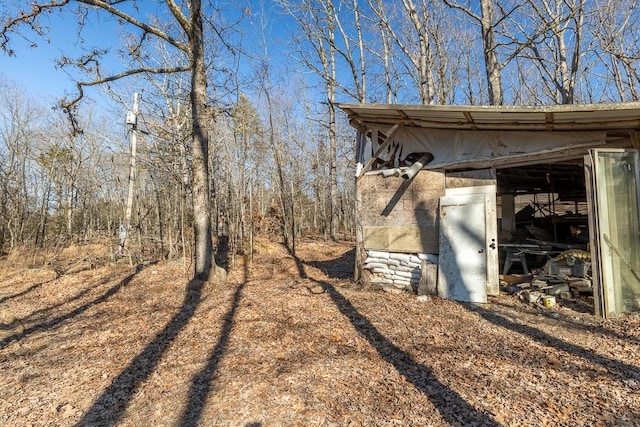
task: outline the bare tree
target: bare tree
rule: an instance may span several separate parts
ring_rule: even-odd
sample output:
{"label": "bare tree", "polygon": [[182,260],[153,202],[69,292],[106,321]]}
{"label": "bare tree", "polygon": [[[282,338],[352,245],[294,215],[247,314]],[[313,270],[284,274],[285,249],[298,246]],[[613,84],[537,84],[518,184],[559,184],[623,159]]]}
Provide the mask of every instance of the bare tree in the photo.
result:
{"label": "bare tree", "polygon": [[[402,24],[395,25],[387,11],[387,4],[381,0],[370,0],[370,6],[380,25],[384,51],[383,56],[386,72],[389,73],[389,55],[393,56],[393,51],[388,43],[389,39],[399,48],[408,63],[405,67],[414,81],[417,89],[420,101],[424,104],[433,104],[435,99],[435,86],[432,74],[433,53],[431,48],[428,29],[429,8],[424,1],[421,3],[420,14],[413,0],[403,0],[402,4],[414,34],[400,34],[397,27],[402,28]],[[387,97],[389,100],[389,91],[390,76],[387,74]],[[413,35],[416,38],[414,42]]]}
{"label": "bare tree", "polygon": [[[201,0],[189,0],[180,5],[173,0],[163,0],[163,15],[153,17],[129,7],[129,2],[101,0],[55,0],[32,3],[30,10],[21,10],[3,19],[0,34],[0,45],[6,53],[14,54],[9,45],[11,36],[32,30],[39,36],[46,34],[46,28],[41,25],[46,14],[52,11],[73,10],[79,18],[77,22],[78,27],[81,32],[87,16],[92,13],[107,14],[135,32],[134,43],[129,46],[128,56],[135,59],[144,58],[143,54],[149,43],[159,41],[169,46],[174,53],[175,65],[166,67],[140,66],[126,69],[118,73],[103,75],[100,59],[107,51],[96,48],[78,58],[63,57],[60,61],[61,66],[74,66],[89,74],[92,78],[77,83],[77,96],[72,99],[63,101],[62,106],[72,114],[83,96],[85,87],[107,84],[126,77],[145,74],[150,75],[187,72],[191,76],[190,95],[193,174],[192,182],[195,244],[195,278],[204,279],[208,277],[212,259],[211,208],[209,190],[207,122],[215,115],[215,110],[207,107],[207,70],[205,62],[204,14]],[[214,24],[212,19],[206,19],[211,26],[213,36],[225,44],[224,34],[226,27]]]}
{"label": "bare tree", "polygon": [[587,16],[587,28],[597,47],[597,56],[606,70],[608,98],[618,101],[640,101],[640,73],[637,69],[640,65],[640,36],[637,29],[640,24],[640,14],[637,0],[610,0],[594,2],[592,11]]}
{"label": "bare tree", "polygon": [[418,42],[418,51],[415,53],[409,52],[409,49],[396,38],[397,43],[410,59],[417,71],[418,81],[418,90],[423,104],[433,104],[435,100],[435,84],[433,74],[432,76],[434,58],[427,26],[429,21],[429,12],[431,8],[428,6],[426,1],[422,1],[420,11],[416,7],[413,0],[403,0],[402,3],[416,34]]}
{"label": "bare tree", "polygon": [[[393,52],[393,41],[390,32],[391,28],[388,24],[386,13],[381,0],[368,0],[368,5],[372,12],[373,17],[369,18],[373,23],[372,33],[376,34],[379,38],[380,46],[376,48],[375,43],[375,38],[369,36],[368,45],[368,50],[374,58],[376,58],[381,62],[383,79],[384,95],[383,99],[389,104],[394,102],[398,96],[398,73],[395,64]],[[376,81],[375,74],[374,75],[374,81]]]}
{"label": "bare tree", "polygon": [[[524,40],[519,41],[511,51],[506,53],[500,59],[499,52],[499,47],[505,47],[505,43],[499,43],[498,36],[500,26],[521,7],[521,3],[517,3],[507,9],[495,0],[480,0],[480,13],[474,12],[469,3],[465,4],[459,3],[449,0],[442,0],[447,6],[464,12],[480,29],[489,101],[490,105],[502,105],[504,101],[502,71],[512,59],[516,57],[522,49],[532,43],[538,34],[526,36]],[[498,12],[495,11],[498,6]]]}
{"label": "bare tree", "polygon": [[[528,3],[532,28],[531,32],[538,32],[540,37],[537,43],[529,43],[525,51],[530,54],[523,55],[532,61],[543,78],[544,86],[555,104],[570,104],[575,102],[575,93],[582,67],[581,59],[584,55],[583,44],[585,12],[586,0],[530,0]],[[518,26],[523,33],[527,32],[524,25],[514,20],[514,26]]]}
{"label": "bare tree", "polygon": [[405,0],[397,4],[380,0],[369,0],[368,3],[376,25],[374,32],[379,34],[381,45],[377,50],[371,50],[382,63],[387,103],[397,99],[401,89],[412,97],[417,91],[417,99],[424,104],[445,104],[454,100],[459,80],[457,76],[462,55],[457,52],[456,39],[451,35],[460,30],[459,25],[440,1],[428,0]]}
{"label": "bare tree", "polygon": [[30,221],[31,209],[35,204],[35,195],[30,186],[30,180],[33,176],[33,169],[35,162],[35,141],[43,134],[42,107],[24,94],[24,88],[17,87],[5,81],[0,81],[0,219],[0,249],[7,240],[10,249],[23,241]]}
{"label": "bare tree", "polygon": [[443,0],[444,3],[450,7],[460,10],[477,23],[480,28],[486,74],[486,79],[488,83],[489,101],[490,105],[502,105],[504,101],[502,85],[501,71],[506,64],[498,60],[495,30],[494,0],[480,0],[481,10],[480,14],[473,12],[468,6],[453,2],[449,0]]}
{"label": "bare tree", "polygon": [[[284,0],[280,2],[289,15],[293,17],[302,31],[303,36],[295,38],[294,42],[300,62],[307,68],[311,70],[322,80],[326,96],[327,114],[327,127],[330,155],[330,172],[329,176],[330,200],[330,237],[337,241],[337,205],[336,132],[336,114],[335,107],[338,82],[336,74],[337,64],[336,56],[338,51],[336,41],[336,31],[340,27],[333,0],[305,0],[298,2],[291,2]],[[351,54],[342,54],[348,58]]]}
{"label": "bare tree", "polygon": [[[86,162],[92,153],[90,147],[95,141],[93,132],[73,133],[69,128],[68,123],[62,116],[52,117],[52,132],[44,138],[47,144],[45,149],[38,157],[39,162],[48,172],[55,185],[57,192],[58,209],[63,212],[65,226],[62,233],[66,230],[67,237],[72,237],[74,230],[73,218],[77,203],[79,179]],[[91,115],[79,119],[84,125],[92,120]]]}

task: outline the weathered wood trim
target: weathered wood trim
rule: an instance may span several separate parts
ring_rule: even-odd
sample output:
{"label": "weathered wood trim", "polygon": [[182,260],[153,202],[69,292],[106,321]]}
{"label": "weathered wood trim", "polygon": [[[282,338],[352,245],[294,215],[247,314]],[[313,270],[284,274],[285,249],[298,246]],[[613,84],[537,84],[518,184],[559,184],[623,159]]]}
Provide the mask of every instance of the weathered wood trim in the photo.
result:
{"label": "weathered wood trim", "polygon": [[[480,122],[475,119],[473,125],[463,118],[452,120],[429,120],[425,118],[412,118],[408,119],[380,116],[382,117],[373,116],[375,117],[359,117],[358,120],[364,123],[372,123],[386,125],[392,125],[397,124],[400,120],[404,123],[410,122],[413,126],[435,129],[469,130],[478,131],[549,131],[547,123],[542,121],[538,122],[513,119],[509,120],[498,120],[490,122]],[[583,122],[553,122],[553,132],[570,131],[595,131],[618,130],[634,130],[640,128],[640,119],[628,119],[624,120]]]}
{"label": "weathered wood trim", "polygon": [[364,166],[360,172],[358,179],[360,179],[368,170],[378,157],[383,151],[385,149],[392,143],[395,137],[402,127],[403,125],[397,122],[391,129],[382,145],[380,145],[378,149],[375,153]]}
{"label": "weathered wood trim", "polygon": [[[568,148],[562,149],[544,150],[537,152],[493,158],[494,159],[471,160],[455,163],[440,164],[434,165],[434,169],[444,169],[448,170],[467,169],[486,169],[504,167],[511,167],[524,166],[543,163],[548,160],[552,160],[556,161],[578,159],[583,157],[587,153],[589,148],[594,148],[600,146],[607,145],[603,139],[598,142],[587,142]],[[429,170],[429,165],[424,169]]]}
{"label": "weathered wood trim", "polygon": [[362,201],[362,191],[356,179],[355,188],[356,193],[355,204],[355,217],[356,239],[355,256],[354,277],[354,281],[358,282],[363,278],[363,274],[362,270],[363,262],[362,262],[366,255],[364,248],[363,242],[362,219],[361,209]]}
{"label": "weathered wood trim", "polygon": [[418,295],[438,295],[437,287],[438,269],[438,264],[429,264],[427,260],[422,260],[421,265],[421,274],[417,292]]}
{"label": "weathered wood trim", "polygon": [[435,235],[437,229],[433,226],[405,225],[407,226],[367,226],[363,227],[363,241],[365,249],[381,250],[393,252],[416,253],[437,253],[439,249],[437,238],[427,239],[426,237]]}
{"label": "weathered wood trim", "polygon": [[545,113],[545,127],[547,131],[552,131],[553,129],[553,122],[554,118],[553,113],[549,112]]}
{"label": "weathered wood trim", "polygon": [[640,134],[636,131],[631,131],[630,134],[631,144],[634,149],[640,150]]}
{"label": "weathered wood trim", "polygon": [[627,102],[623,103],[574,104],[565,104],[538,106],[526,106],[510,105],[492,106],[468,105],[434,105],[412,104],[367,104],[339,103],[338,107],[346,111],[354,112],[357,110],[365,109],[368,111],[376,111],[413,112],[417,111],[422,112],[462,112],[466,111],[474,113],[490,112],[499,113],[541,113],[550,112],[557,113],[582,112],[586,113],[611,110],[611,111],[640,110],[640,102]]}
{"label": "weathered wood trim", "polygon": [[588,213],[588,221],[590,248],[591,254],[592,282],[595,316],[606,317],[606,313],[602,286],[601,265],[600,248],[598,232],[599,224],[597,210],[594,177],[594,167],[591,154],[584,155],[584,166]]}
{"label": "weathered wood trim", "polygon": [[471,130],[477,130],[478,128],[474,121],[473,117],[471,116],[470,112],[466,111],[462,113],[464,114],[464,115],[467,120],[468,124],[469,122],[471,126]]}

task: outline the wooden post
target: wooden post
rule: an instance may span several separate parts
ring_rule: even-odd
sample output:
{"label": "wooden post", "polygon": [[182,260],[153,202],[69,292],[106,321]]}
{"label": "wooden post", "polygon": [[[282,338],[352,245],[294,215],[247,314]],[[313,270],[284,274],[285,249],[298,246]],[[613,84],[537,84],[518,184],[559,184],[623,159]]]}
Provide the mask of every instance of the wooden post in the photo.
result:
{"label": "wooden post", "polygon": [[502,217],[501,226],[502,229],[511,233],[514,233],[516,229],[515,204],[515,199],[514,195],[510,194],[502,194],[501,197]]}
{"label": "wooden post", "polygon": [[128,187],[128,193],[125,214],[125,226],[120,241],[120,251],[124,250],[131,227],[131,223],[132,207],[135,189],[136,167],[137,141],[137,127],[138,105],[138,93],[134,93],[133,111],[128,113],[126,123],[131,126],[130,143],[130,165]]}
{"label": "wooden post", "polygon": [[632,143],[632,147],[635,149],[640,150],[640,136],[637,131],[631,131],[630,134],[630,138]]}
{"label": "wooden post", "polygon": [[426,260],[421,260],[421,273],[420,280],[417,291],[417,295],[437,295],[437,264],[431,264]]}
{"label": "wooden post", "polygon": [[355,219],[356,239],[355,254],[354,277],[354,282],[359,282],[362,278],[363,257],[365,256],[365,251],[363,245],[363,236],[361,212],[361,205],[362,199],[360,187],[357,176],[355,182],[355,189],[356,193],[355,204]]}

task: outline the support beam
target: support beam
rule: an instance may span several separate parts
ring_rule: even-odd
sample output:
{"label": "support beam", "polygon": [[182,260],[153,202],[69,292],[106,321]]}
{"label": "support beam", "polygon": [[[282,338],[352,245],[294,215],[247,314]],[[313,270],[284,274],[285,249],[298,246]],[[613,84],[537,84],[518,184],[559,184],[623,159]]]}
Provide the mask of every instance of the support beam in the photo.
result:
{"label": "support beam", "polygon": [[516,231],[515,204],[515,200],[514,195],[510,194],[503,194],[501,197],[501,210],[502,212],[501,229],[513,233]]}
{"label": "support beam", "polygon": [[472,116],[471,116],[470,112],[466,111],[463,112],[463,113],[467,121],[471,126],[471,129],[474,130],[478,130],[477,126],[474,121]]}
{"label": "support beam", "polygon": [[632,145],[633,148],[636,149],[640,150],[640,134],[636,131],[631,131],[630,133],[630,137]]}
{"label": "support beam", "polygon": [[553,113],[549,112],[545,113],[545,129],[548,131],[552,131],[553,129],[553,125],[554,117]]}

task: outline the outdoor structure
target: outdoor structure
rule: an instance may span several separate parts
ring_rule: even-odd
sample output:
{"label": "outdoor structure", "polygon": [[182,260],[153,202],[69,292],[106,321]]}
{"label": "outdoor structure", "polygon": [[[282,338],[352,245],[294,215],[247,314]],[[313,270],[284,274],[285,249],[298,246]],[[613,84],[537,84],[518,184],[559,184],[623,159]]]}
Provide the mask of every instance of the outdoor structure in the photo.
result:
{"label": "outdoor structure", "polygon": [[640,309],[640,159],[640,103],[573,105],[538,107],[505,107],[348,104],[339,105],[358,132],[356,141],[357,235],[356,278],[386,287],[414,289],[462,301],[485,302],[488,295],[499,293],[499,273],[539,271],[551,285],[572,285],[565,290],[593,292],[596,314],[606,317]]}

